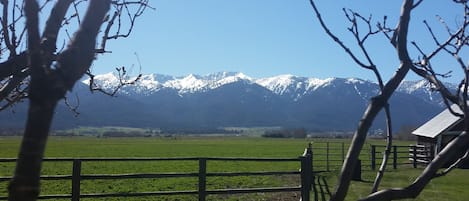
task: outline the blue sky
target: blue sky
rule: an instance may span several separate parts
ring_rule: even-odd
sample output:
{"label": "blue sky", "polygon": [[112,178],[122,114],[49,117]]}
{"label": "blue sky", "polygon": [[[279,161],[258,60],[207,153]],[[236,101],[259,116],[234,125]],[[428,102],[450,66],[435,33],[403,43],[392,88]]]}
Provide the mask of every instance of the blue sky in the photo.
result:
{"label": "blue sky", "polygon": [[[98,74],[112,71],[116,67],[125,66],[135,74],[138,73],[138,61],[134,53],[138,54],[142,67],[141,73],[156,73],[180,76],[192,73],[202,75],[222,71],[242,72],[255,78],[286,74],[318,78],[337,77],[354,77],[375,80],[372,73],[357,67],[349,57],[324,33],[313,14],[308,0],[152,0],[151,4],[156,10],[149,10],[138,20],[132,36],[128,38],[109,42],[108,47],[113,53],[99,56],[92,69]],[[351,0],[318,0],[317,3],[327,23],[350,47],[354,48],[354,43],[346,29],[348,25],[341,9],[345,7],[358,11],[366,16],[372,14],[374,19],[382,19],[383,14],[389,16],[389,23],[393,28],[400,12],[401,1]],[[409,40],[415,40],[429,52],[433,44],[421,21],[426,18],[439,33],[445,32],[435,18],[436,14],[442,15],[450,25],[455,24],[459,12],[444,1],[426,0],[416,11],[412,19],[412,33]],[[394,49],[382,38],[371,41],[368,45],[385,79],[390,77],[398,65]],[[434,64],[446,64],[439,69],[441,73],[453,69],[454,64],[447,65],[452,59],[446,56]],[[454,81],[458,73],[456,68],[454,78],[448,81]],[[407,79],[417,79],[414,75]]]}

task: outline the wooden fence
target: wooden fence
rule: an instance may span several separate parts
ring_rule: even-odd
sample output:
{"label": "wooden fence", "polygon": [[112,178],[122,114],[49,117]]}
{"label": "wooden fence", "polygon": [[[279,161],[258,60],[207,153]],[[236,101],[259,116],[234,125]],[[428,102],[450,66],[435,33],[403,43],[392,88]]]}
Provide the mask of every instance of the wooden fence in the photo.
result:
{"label": "wooden fence", "polygon": [[316,171],[323,171],[327,172],[338,169],[342,166],[343,160],[344,162],[346,152],[346,148],[348,148],[344,142],[314,142],[313,151],[313,156],[314,158],[313,165]]}
{"label": "wooden fence", "polygon": [[[81,198],[133,197],[150,196],[193,195],[197,195],[200,201],[204,201],[208,195],[252,193],[271,192],[301,192],[301,197],[302,201],[307,201],[311,200],[309,191],[313,190],[314,200],[318,200],[318,197],[325,197],[325,193],[330,194],[327,184],[323,177],[317,176],[314,173],[336,170],[340,168],[345,157],[346,151],[346,144],[342,142],[319,142],[313,147],[310,143],[303,154],[296,158],[230,158],[208,157],[164,158],[45,158],[44,161],[61,162],[72,162],[72,175],[47,175],[41,176],[41,180],[72,180],[71,194],[49,195],[40,195],[38,199],[70,199],[73,201],[77,201]],[[129,193],[102,193],[84,194],[80,191],[81,181],[88,180],[109,180],[124,179],[147,178],[181,178],[184,177],[194,177],[198,178],[198,188],[194,190],[174,191],[143,192]],[[82,169],[81,166],[82,162],[97,162],[100,161],[198,161],[198,172],[170,173],[150,173],[114,174],[81,174]],[[228,189],[206,189],[206,177],[260,176],[271,176],[273,175],[299,175],[301,180],[299,186]],[[264,162],[299,162],[301,170],[295,171],[275,171],[253,172],[207,172],[207,161],[241,161]],[[412,165],[415,169],[418,164],[427,163],[432,159],[433,148],[415,145],[407,146],[392,146],[389,164],[395,169],[400,165]],[[380,163],[385,149],[385,145],[370,145],[368,149],[364,149],[360,157],[361,162],[359,167],[366,166],[370,166],[372,171],[376,169],[376,165]],[[15,158],[0,158],[0,162],[16,162]],[[0,177],[0,182],[10,181],[11,177]],[[8,200],[5,196],[0,196],[0,200]]]}
{"label": "wooden fence", "polygon": [[[328,172],[332,170],[339,170],[341,167],[346,156],[348,144],[343,142],[315,142],[313,148],[313,158],[314,156],[313,166],[317,172],[323,171]],[[390,164],[395,169],[399,166],[406,165],[410,165],[415,168],[419,165],[426,165],[434,158],[434,150],[432,147],[420,145],[415,145],[401,146],[395,145],[391,147],[391,153],[388,164]],[[361,166],[375,170],[376,166],[380,164],[383,157],[386,146],[384,145],[375,145],[369,144],[368,146],[364,146],[360,156]]]}
{"label": "wooden fence", "polygon": [[[327,172],[335,170],[340,170],[344,161],[349,147],[349,143],[343,142],[330,142],[314,142],[313,147],[313,165],[316,172]],[[370,150],[372,145],[368,146],[364,146],[359,158],[361,162],[361,166],[365,167],[369,167],[371,163],[371,155]]]}
{"label": "wooden fence", "polygon": [[[77,201],[81,198],[97,198],[120,197],[127,197],[185,195],[198,195],[198,201],[204,201],[208,195],[225,194],[255,193],[264,192],[301,192],[301,201],[310,201],[310,192],[313,186],[314,181],[313,174],[313,167],[312,163],[313,159],[311,143],[303,154],[296,158],[223,158],[213,157],[209,158],[205,157],[173,158],[77,158],[45,158],[44,161],[63,162],[73,162],[72,175],[49,175],[41,176],[41,180],[71,180],[72,186],[71,194],[49,195],[40,195],[38,199],[70,199],[73,201]],[[194,190],[178,191],[139,192],[135,193],[104,193],[84,194],[80,192],[81,181],[86,180],[94,180],[144,178],[177,178],[180,177],[198,177],[198,189]],[[100,174],[86,175],[81,173],[81,166],[82,162],[89,162],[92,161],[187,161],[198,161],[198,172],[188,173],[169,173],[147,174],[136,173],[134,174]],[[241,189],[220,189],[206,190],[206,178],[215,176],[220,177],[243,176],[268,176],[270,175],[300,175],[301,182],[298,186],[282,187],[249,188]],[[246,161],[269,162],[299,162],[301,169],[298,171],[281,171],[259,172],[207,172],[207,161]],[[15,158],[2,158],[0,162],[16,162]],[[10,181],[11,177],[0,177],[0,182]],[[4,196],[0,200],[7,200],[8,198]]]}
{"label": "wooden fence", "polygon": [[[394,169],[397,169],[397,165],[412,165],[413,168],[417,168],[419,164],[427,165],[434,157],[434,151],[433,147],[420,145],[397,146],[392,146],[390,158],[390,162],[391,162]],[[374,170],[376,169],[376,164],[379,164],[383,158],[384,152],[386,146],[382,145],[372,145],[370,150],[371,156],[371,169]]]}

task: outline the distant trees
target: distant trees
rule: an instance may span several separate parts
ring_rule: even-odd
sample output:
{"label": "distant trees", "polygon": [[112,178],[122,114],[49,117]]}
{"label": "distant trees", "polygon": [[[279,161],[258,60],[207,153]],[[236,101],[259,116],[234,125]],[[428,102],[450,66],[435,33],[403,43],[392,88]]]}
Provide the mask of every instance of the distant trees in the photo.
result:
{"label": "distant trees", "polygon": [[[39,179],[42,160],[54,111],[58,101],[64,98],[66,93],[71,90],[75,83],[85,74],[92,75],[89,69],[97,53],[107,53],[106,46],[108,40],[126,37],[131,33],[135,21],[148,6],[148,0],[125,1],[121,0],[68,0],[46,1],[26,0],[1,0],[0,4],[2,8],[0,39],[0,110],[8,107],[25,98],[29,99],[29,107],[27,120],[15,170],[14,176],[9,186],[9,200],[14,201],[19,200],[23,201],[36,200],[40,190]],[[45,23],[40,23],[42,19],[47,19]],[[87,5],[87,9],[82,7]]]}
{"label": "distant trees", "polygon": [[[394,27],[390,27],[388,17],[384,16],[381,20],[374,22],[371,16],[365,16],[352,10],[342,9],[349,24],[348,30],[354,39],[355,46],[351,48],[332,32],[323,18],[315,0],[309,0],[313,10],[321,26],[328,36],[348,54],[359,67],[370,70],[375,76],[380,87],[380,93],[376,96],[371,98],[367,108],[359,122],[358,127],[354,134],[346,159],[343,164],[336,188],[331,198],[334,201],[341,201],[345,199],[350,185],[350,181],[368,132],[378,113],[384,110],[387,117],[387,147],[380,167],[369,195],[365,196],[362,200],[391,200],[417,197],[424,188],[432,179],[446,174],[459,164],[465,158],[469,157],[469,130],[468,105],[469,67],[465,53],[469,45],[469,36],[467,30],[469,23],[469,6],[467,0],[457,0],[438,2],[452,4],[459,7],[461,12],[457,15],[458,19],[449,19],[448,22],[457,22],[453,25],[448,24],[446,20],[438,16],[438,21],[442,24],[442,28],[436,31],[425,21],[423,22],[430,37],[433,41],[429,43],[420,43],[416,41],[409,41],[408,34],[413,31],[410,22],[414,11],[428,1],[420,0],[403,0],[400,14]],[[390,98],[396,89],[409,72],[413,72],[429,82],[434,89],[440,93],[446,105],[457,104],[462,112],[458,113],[454,111],[451,113],[464,119],[464,131],[440,152],[427,167],[423,170],[418,178],[406,187],[378,190],[380,182],[384,174],[389,156],[393,136],[389,103]],[[387,45],[396,51],[395,57],[399,62],[394,75],[388,79],[383,79],[380,70],[384,66],[378,66],[373,53],[369,50],[368,43],[375,42],[381,38],[385,39],[380,44],[383,48]],[[455,64],[461,70],[457,73],[463,75],[457,91],[452,94],[440,79],[450,75],[445,68],[451,62],[446,62],[444,66],[435,66],[433,61],[442,54],[446,54],[454,58]],[[449,168],[441,172],[439,170],[452,157],[460,158]],[[411,57],[410,50],[417,56]],[[427,3],[438,3],[432,0]],[[465,150],[462,154],[457,150]]]}
{"label": "distant trees", "polygon": [[417,137],[411,133],[416,129],[417,129],[417,126],[406,125],[402,125],[396,133],[395,138],[395,139],[402,140],[417,140]]}
{"label": "distant trees", "polygon": [[305,129],[303,128],[299,128],[295,129],[287,129],[273,130],[269,130],[265,131],[262,137],[275,138],[305,138],[307,137],[307,133]]}

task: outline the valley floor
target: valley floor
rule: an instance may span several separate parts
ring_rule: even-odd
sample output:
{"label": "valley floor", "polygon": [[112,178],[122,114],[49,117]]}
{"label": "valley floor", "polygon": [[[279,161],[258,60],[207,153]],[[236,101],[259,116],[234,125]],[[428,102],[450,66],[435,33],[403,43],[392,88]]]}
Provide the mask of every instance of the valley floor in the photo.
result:
{"label": "valley floor", "polygon": [[[348,140],[321,139],[269,139],[257,137],[185,137],[163,138],[106,138],[84,137],[51,137],[47,146],[46,157],[68,157],[75,158],[98,157],[253,157],[276,158],[294,158],[300,156],[309,142],[313,142],[313,152],[320,155],[320,150],[315,149],[326,145],[337,153],[330,154],[330,172],[320,173],[326,180],[332,191],[340,164],[334,161],[341,161],[341,144],[348,146]],[[197,178],[173,178],[171,179],[139,179],[82,181],[82,193],[137,192],[185,190],[197,189]],[[83,174],[159,173],[170,172],[198,172],[198,163],[193,161],[183,162],[157,162],[87,162],[83,164]],[[423,201],[465,201],[469,196],[469,191],[467,191],[469,171],[457,169],[446,176],[433,180],[416,200]],[[234,188],[246,188],[272,186],[295,186],[300,184],[297,176],[256,176],[252,177],[242,176],[240,177],[215,177],[207,179],[207,189]],[[275,162],[230,162],[212,161],[207,164],[207,172],[286,171],[297,171],[300,165],[296,162],[279,163]],[[422,167],[414,169],[409,165],[401,165],[396,169],[389,167],[383,182],[383,187],[402,187],[408,184],[417,177]],[[299,200],[299,193],[259,193],[257,194],[242,194],[231,196],[208,196],[206,200]],[[362,182],[353,182],[347,200],[354,200],[367,194],[370,190],[373,179],[376,173],[372,171],[366,161],[368,154],[363,152]],[[0,139],[0,158],[12,158],[16,157],[20,141],[20,137],[5,137]],[[70,193],[70,181],[42,181],[42,194],[63,194]],[[71,162],[58,163],[45,162],[42,175],[71,175]],[[13,173],[14,163],[0,163],[0,177],[11,176]],[[163,200],[197,200],[197,196],[167,196]],[[0,197],[7,194],[7,182],[0,182]],[[130,200],[161,200],[163,197],[143,197]],[[370,140],[367,144],[383,144],[381,140]],[[326,164],[317,162],[313,165],[318,170]],[[401,141],[396,144],[408,145],[413,142]],[[321,156],[317,156],[315,160],[320,161]]]}

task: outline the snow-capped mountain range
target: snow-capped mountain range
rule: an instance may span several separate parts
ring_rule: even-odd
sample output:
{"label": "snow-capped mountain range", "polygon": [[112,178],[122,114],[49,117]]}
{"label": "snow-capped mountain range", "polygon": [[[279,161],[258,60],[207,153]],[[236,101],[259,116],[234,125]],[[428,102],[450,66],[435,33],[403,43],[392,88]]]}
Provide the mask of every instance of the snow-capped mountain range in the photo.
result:
{"label": "snow-capped mountain range", "polygon": [[[355,78],[342,79],[340,78],[328,78],[324,79],[300,77],[289,74],[257,79],[252,78],[242,73],[232,72],[220,72],[203,76],[191,74],[183,77],[179,77],[157,74],[152,74],[142,75],[135,84],[122,88],[120,93],[124,94],[139,93],[150,95],[164,89],[172,89],[177,90],[180,95],[191,93],[197,93],[215,89],[224,85],[240,81],[252,84],[257,84],[269,90],[278,95],[293,94],[303,95],[309,91],[313,91],[321,87],[325,87],[332,84],[335,80],[340,80],[350,84],[362,84],[368,81]],[[119,85],[121,81],[115,73],[106,73],[94,77],[94,83],[99,87],[106,90],[111,90]],[[124,77],[123,81],[135,80],[137,77]],[[89,86],[89,79],[85,79],[83,83]],[[408,87],[413,87],[413,85]]]}
{"label": "snow-capped mountain range", "polygon": [[[242,127],[261,126],[302,127],[311,130],[334,131],[341,130],[354,130],[367,105],[369,99],[379,93],[379,85],[370,81],[354,78],[329,78],[323,79],[303,77],[291,75],[282,75],[264,78],[253,78],[238,72],[221,72],[202,76],[193,74],[180,77],[156,74],[142,75],[139,80],[132,85],[127,85],[121,88],[115,97],[89,91],[89,78],[76,85],[68,100],[69,104],[79,106],[78,110],[80,114],[77,118],[63,103],[57,108],[54,123],[54,128],[67,128],[79,126],[119,126],[161,128],[214,128],[238,126]],[[390,101],[395,130],[404,125],[418,126],[443,109],[441,99],[425,81],[407,81],[402,83]],[[9,127],[20,127],[24,125],[26,106],[20,104],[14,109],[16,113],[0,112],[0,126],[4,128]],[[94,76],[94,84],[104,90],[111,91],[122,82],[113,72]],[[384,128],[384,122],[382,114],[374,124],[374,128]],[[456,85],[447,84],[452,89],[456,89]],[[128,77],[124,80],[132,80],[136,78]]]}
{"label": "snow-capped mountain range", "polygon": [[[134,84],[125,86],[120,90],[119,94],[132,94],[151,95],[161,90],[167,89],[176,90],[181,97],[186,94],[207,92],[228,84],[238,82],[244,82],[250,84],[256,84],[267,89],[275,94],[282,96],[288,96],[292,98],[296,101],[305,95],[321,88],[329,87],[335,84],[347,84],[352,86],[356,93],[360,95],[363,99],[367,100],[378,93],[379,89],[377,84],[373,82],[356,78],[331,78],[321,79],[296,76],[288,74],[256,79],[239,72],[221,72],[202,76],[192,74],[180,77],[158,74],[152,74],[142,75]],[[441,99],[437,93],[435,93],[428,82],[423,79],[418,81],[404,81],[400,86],[397,91],[403,93],[421,96],[421,98],[434,103],[441,104]],[[112,90],[118,86],[122,80],[114,73],[109,73],[94,76],[94,83],[99,87],[105,90]],[[122,81],[135,80],[137,77],[124,77]],[[445,84],[452,89],[456,89],[456,85],[449,83]],[[89,86],[89,78],[81,82]],[[364,90],[360,89],[365,86]]]}

